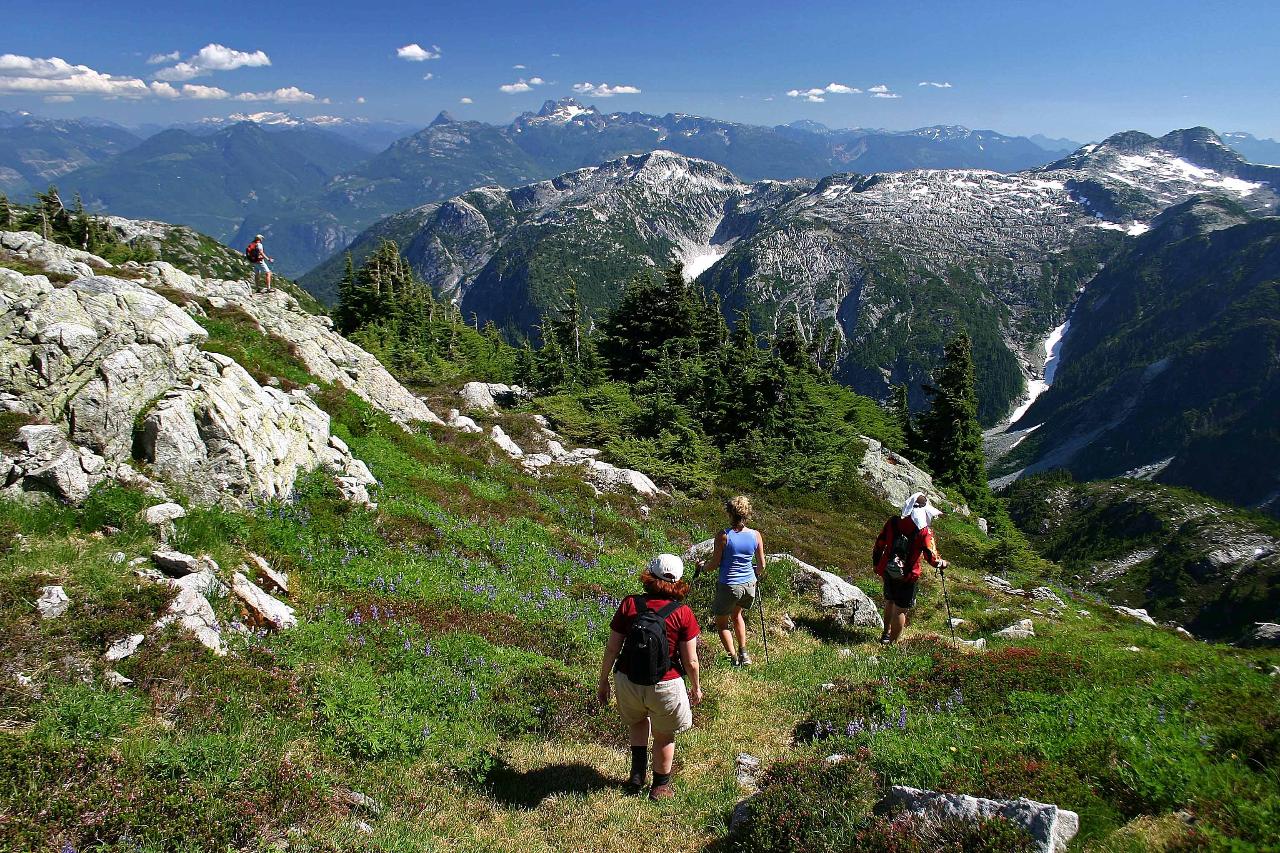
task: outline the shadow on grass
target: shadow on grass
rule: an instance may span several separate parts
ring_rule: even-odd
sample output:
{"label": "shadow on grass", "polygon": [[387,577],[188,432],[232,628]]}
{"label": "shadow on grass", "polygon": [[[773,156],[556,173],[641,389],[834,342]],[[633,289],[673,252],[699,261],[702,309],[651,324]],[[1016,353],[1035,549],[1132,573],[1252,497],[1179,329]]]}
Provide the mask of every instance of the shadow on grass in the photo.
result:
{"label": "shadow on grass", "polygon": [[576,794],[583,795],[599,790],[623,787],[623,781],[605,776],[593,767],[582,763],[556,764],[529,771],[517,771],[505,763],[500,763],[487,775],[484,786],[492,797],[505,805],[523,809],[537,808],[547,798],[562,794]]}
{"label": "shadow on grass", "polygon": [[824,642],[845,645],[851,645],[877,641],[880,633],[871,629],[849,625],[832,616],[813,617],[807,616],[799,616],[794,619],[798,627]]}

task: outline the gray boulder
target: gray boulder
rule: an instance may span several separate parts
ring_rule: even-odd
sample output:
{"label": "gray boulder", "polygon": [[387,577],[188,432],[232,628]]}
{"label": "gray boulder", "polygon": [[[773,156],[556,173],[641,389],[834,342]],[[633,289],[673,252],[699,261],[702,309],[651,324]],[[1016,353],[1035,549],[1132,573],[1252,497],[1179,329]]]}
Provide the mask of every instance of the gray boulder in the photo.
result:
{"label": "gray boulder", "polygon": [[180,587],[175,597],[168,607],[165,615],[154,626],[159,629],[175,624],[215,654],[221,656],[227,652],[223,643],[218,621],[210,603],[204,595],[188,587]]}
{"label": "gray boulder", "polygon": [[855,626],[884,629],[883,619],[875,602],[858,587],[832,573],[821,570],[789,554],[781,553],[766,556],[767,563],[790,564],[793,568],[792,582],[797,588],[815,594],[819,608],[835,611],[842,621]]}
{"label": "gray boulder", "polygon": [[145,639],[143,634],[135,634],[116,641],[110,644],[103,655],[103,659],[108,662],[114,662],[133,655]]}
{"label": "gray boulder", "polygon": [[1032,620],[1028,619],[1024,619],[999,631],[995,632],[994,636],[1006,639],[1024,639],[1036,637]]}
{"label": "gray boulder", "polygon": [[248,614],[250,622],[258,626],[279,631],[296,627],[298,621],[294,609],[271,596],[251,581],[242,573],[236,572],[233,578],[231,591],[243,603]]}
{"label": "gray boulder", "polygon": [[1254,646],[1271,647],[1280,647],[1280,624],[1264,622],[1259,622],[1254,625],[1249,637],[1250,644]]}
{"label": "gray boulder", "polygon": [[174,521],[185,516],[186,512],[182,506],[172,501],[150,507],[143,511],[143,518],[146,523],[153,526],[160,526]]}
{"label": "gray boulder", "polygon": [[1076,813],[1056,806],[1022,798],[1011,800],[993,800],[965,795],[940,793],[896,785],[890,789],[886,802],[892,808],[930,819],[954,819],[970,821],[1001,817],[1025,829],[1035,842],[1037,850],[1043,853],[1061,853],[1079,830],[1079,818]]}
{"label": "gray boulder", "polygon": [[1158,627],[1158,623],[1151,617],[1146,609],[1138,608],[1131,608],[1119,605],[1113,605],[1112,609],[1116,612],[1134,619],[1153,627]]}
{"label": "gray boulder", "polygon": [[867,446],[858,468],[858,473],[874,493],[883,498],[895,508],[900,508],[914,492],[924,491],[932,495],[939,495],[930,475],[914,465],[904,457],[884,447],[881,442],[866,436],[860,436]]}
{"label": "gray boulder", "polygon": [[56,618],[62,616],[70,606],[71,602],[63,587],[59,585],[50,585],[41,588],[36,603],[36,607],[42,618],[47,619]]}

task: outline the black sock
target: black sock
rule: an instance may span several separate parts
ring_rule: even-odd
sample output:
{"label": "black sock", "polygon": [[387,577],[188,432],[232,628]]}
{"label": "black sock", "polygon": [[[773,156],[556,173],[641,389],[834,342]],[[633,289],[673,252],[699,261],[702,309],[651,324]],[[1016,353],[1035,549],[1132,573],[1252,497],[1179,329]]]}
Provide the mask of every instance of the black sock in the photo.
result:
{"label": "black sock", "polygon": [[672,775],[671,773],[660,773],[654,772],[653,777],[653,786],[656,787],[669,783]]}
{"label": "black sock", "polygon": [[637,746],[633,745],[631,748],[631,776],[643,777],[648,761],[648,751],[647,746]]}

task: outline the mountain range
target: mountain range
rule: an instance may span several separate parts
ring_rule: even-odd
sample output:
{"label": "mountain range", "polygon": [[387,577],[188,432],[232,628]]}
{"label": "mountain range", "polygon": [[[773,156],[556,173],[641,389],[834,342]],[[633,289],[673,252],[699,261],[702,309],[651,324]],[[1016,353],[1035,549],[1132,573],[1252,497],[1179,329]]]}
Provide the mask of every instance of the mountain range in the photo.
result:
{"label": "mountain range", "polygon": [[79,192],[88,207],[126,217],[163,220],[188,225],[222,241],[240,245],[249,242],[235,239],[244,221],[258,209],[281,210],[294,200],[321,189],[331,177],[365,160],[367,152],[351,140],[311,127],[268,130],[253,122],[240,122],[210,133],[196,134],[183,129],[168,129],[102,162],[82,168],[59,181],[64,193]]}
{"label": "mountain range", "polygon": [[[297,145],[296,160],[313,161],[316,139],[338,134],[366,150],[396,140],[371,158],[368,150],[315,186],[295,187],[288,178],[281,184],[262,174],[254,177],[266,182],[247,200],[240,181],[225,172],[232,165],[215,157],[185,157],[188,139],[174,149],[157,143],[135,152],[118,151],[79,160],[75,165],[100,165],[104,168],[62,178],[65,193],[80,188],[116,213],[163,218],[213,230],[212,235],[239,245],[255,232],[267,234],[282,271],[299,274],[328,257],[360,231],[383,216],[489,184],[515,186],[629,154],[664,148],[725,165],[743,180],[814,178],[845,170],[868,172],[921,168],[968,167],[1010,171],[1042,164],[1054,156],[1025,138],[946,125],[903,132],[874,129],[832,130],[813,122],[774,127],[761,127],[681,114],[606,113],[568,98],[550,102],[504,126],[461,120],[442,112],[428,127],[409,135],[409,125],[320,116],[304,119],[277,112],[252,113],[139,132],[171,142],[174,129],[195,137],[212,137],[245,120],[273,133],[272,148],[282,151]],[[232,182],[230,205],[220,198],[216,221],[189,218],[189,185],[207,186],[226,181]],[[138,169],[152,173],[147,180],[146,203],[135,206]],[[234,229],[226,221],[237,211],[241,218]],[[176,157],[186,164],[180,173],[171,168]]]}
{"label": "mountain range", "polygon": [[1236,504],[1280,512],[1280,366],[1280,217],[1252,218],[1239,204],[1221,197],[1195,197],[1157,216],[1148,232],[1129,242],[1088,285],[1073,312],[1053,384],[1014,426],[1025,437],[994,470],[1003,476],[1065,468],[1081,479],[1133,476],[1186,487]]}
{"label": "mountain range", "polygon": [[63,120],[41,119],[25,113],[0,111],[0,191],[16,199],[41,190],[79,168],[101,162],[136,146],[142,141],[140,137],[119,126],[88,120]]}
{"label": "mountain range", "polygon": [[[384,239],[394,239],[417,272],[465,312],[515,335],[534,334],[542,312],[558,306],[566,281],[573,279],[586,310],[598,314],[614,304],[628,278],[677,262],[719,296],[727,315],[745,311],[758,330],[771,332],[794,316],[806,337],[835,331],[845,344],[836,377],[850,386],[883,399],[890,383],[908,383],[916,405],[944,341],[961,326],[974,340],[982,418],[994,424],[1023,393],[1032,346],[1061,316],[1098,269],[1167,207],[1204,192],[1223,194],[1254,213],[1267,214],[1277,207],[1280,169],[1246,163],[1204,127],[1154,137],[1125,132],[1041,168],[1010,174],[973,170],[920,170],[872,175],[843,174],[812,180],[742,182],[724,166],[666,151],[626,157],[513,189],[487,187],[388,217],[355,239],[349,250],[359,262]],[[321,299],[332,299],[344,263],[337,257],[305,276],[302,283]]]}

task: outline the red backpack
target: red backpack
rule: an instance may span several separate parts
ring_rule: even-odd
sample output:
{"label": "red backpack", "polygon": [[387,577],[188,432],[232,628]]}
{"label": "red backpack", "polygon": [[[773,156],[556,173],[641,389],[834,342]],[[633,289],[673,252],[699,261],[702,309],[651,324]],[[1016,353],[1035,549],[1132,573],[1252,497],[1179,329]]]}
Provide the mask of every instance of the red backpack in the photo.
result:
{"label": "red backpack", "polygon": [[245,250],[245,254],[248,260],[252,263],[257,263],[262,261],[264,257],[264,253],[261,244],[255,240],[247,246]]}

